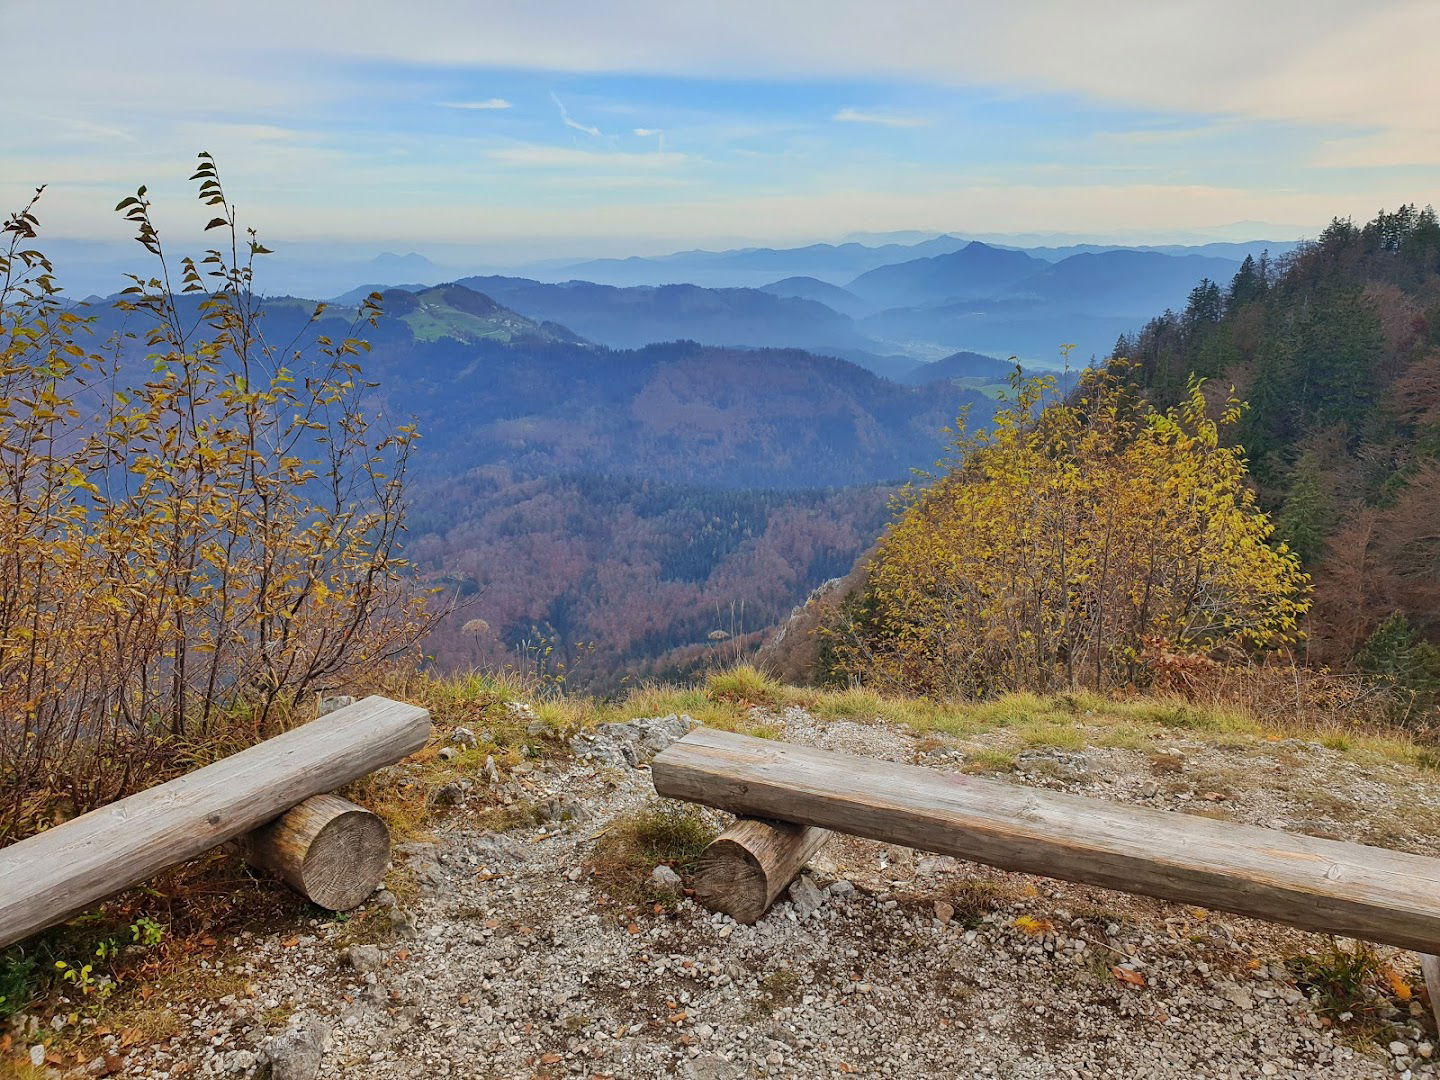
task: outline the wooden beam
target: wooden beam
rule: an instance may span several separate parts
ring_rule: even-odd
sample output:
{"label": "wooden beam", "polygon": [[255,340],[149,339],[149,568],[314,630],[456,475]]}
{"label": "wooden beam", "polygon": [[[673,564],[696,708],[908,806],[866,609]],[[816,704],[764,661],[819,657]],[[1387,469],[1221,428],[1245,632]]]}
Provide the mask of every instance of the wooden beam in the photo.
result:
{"label": "wooden beam", "polygon": [[332,794],[320,794],[305,800],[273,821],[235,840],[236,851],[252,865],[272,872],[317,905],[335,911],[351,911],[373,893],[382,883],[390,857],[390,833],[384,821],[373,812]]}
{"label": "wooden beam", "polygon": [[308,798],[343,785],[422,748],[430,733],[429,715],[424,708],[372,696],[188,774],[86,814],[0,850],[0,947],[13,943],[88,908],[113,893],[141,882],[167,867],[195,857],[274,818]]}
{"label": "wooden beam", "polygon": [[962,775],[867,759],[700,728],[659,754],[650,767],[659,794],[717,807],[739,815],[791,821],[1011,869],[1258,917],[1310,930],[1355,937],[1429,953],[1440,943],[1440,859],[1106,802]]}
{"label": "wooden beam", "polygon": [[690,879],[698,901],[711,910],[725,912],[738,922],[749,924],[758,920],[792,881],[810,858],[832,835],[825,829],[747,818],[738,821],[712,842],[698,861]]}

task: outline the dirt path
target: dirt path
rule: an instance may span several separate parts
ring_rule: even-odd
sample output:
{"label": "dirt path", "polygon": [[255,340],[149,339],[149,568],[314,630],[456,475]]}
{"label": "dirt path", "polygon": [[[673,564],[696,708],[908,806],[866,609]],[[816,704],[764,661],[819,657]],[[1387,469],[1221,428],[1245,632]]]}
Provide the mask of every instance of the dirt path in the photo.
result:
{"label": "dirt path", "polygon": [[[349,922],[317,922],[301,936],[241,939],[229,965],[242,988],[185,1016],[190,1031],[170,1051],[135,1054],[125,1075],[257,1076],[257,1050],[283,1028],[273,1080],[316,1074],[323,1078],[684,1077],[702,1080],[764,1076],[981,1077],[1432,1077],[1435,1031],[1419,1002],[1377,1003],[1367,1030],[1322,1019],[1285,966],[1285,958],[1326,947],[1323,939],[1244,919],[984,868],[849,838],[833,842],[810,868],[821,899],[807,910],[785,901],[755,927],[738,926],[684,901],[672,912],[627,914],[599,902],[583,863],[598,832],[653,797],[647,770],[572,761],[516,779],[526,796],[580,816],[577,820],[505,834],[480,832],[462,807],[432,845],[404,849],[417,890],[402,901],[382,892]],[[1436,852],[1440,810],[1422,776],[1399,766],[1362,767],[1318,745],[1288,741],[1258,753],[1179,739],[1159,750],[1042,751],[1022,756],[1018,781]],[[953,770],[983,739],[939,745],[882,725],[819,721],[799,709],[770,718],[794,741]],[[1397,973],[1417,982],[1413,955],[1387,952]]]}

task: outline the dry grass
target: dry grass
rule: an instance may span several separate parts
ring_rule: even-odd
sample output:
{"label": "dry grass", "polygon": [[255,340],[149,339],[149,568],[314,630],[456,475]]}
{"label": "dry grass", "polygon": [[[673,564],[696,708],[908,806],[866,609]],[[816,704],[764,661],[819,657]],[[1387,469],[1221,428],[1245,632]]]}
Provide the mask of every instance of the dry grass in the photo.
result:
{"label": "dry grass", "polygon": [[599,838],[589,862],[596,888],[623,905],[646,903],[672,904],[676,895],[657,887],[650,876],[659,865],[667,865],[678,874],[685,875],[717,834],[696,809],[684,804],[656,804],[614,821]]}

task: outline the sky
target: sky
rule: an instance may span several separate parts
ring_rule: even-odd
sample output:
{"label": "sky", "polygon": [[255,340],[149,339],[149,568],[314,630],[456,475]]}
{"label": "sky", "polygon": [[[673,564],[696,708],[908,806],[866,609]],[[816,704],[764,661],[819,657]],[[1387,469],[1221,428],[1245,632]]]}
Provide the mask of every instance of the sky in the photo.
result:
{"label": "sky", "polygon": [[47,183],[39,215],[50,236],[111,241],[126,235],[113,205],[147,183],[163,228],[196,229],[205,219],[187,181],[197,150],[212,152],[243,219],[273,240],[405,251],[484,250],[498,261],[823,240],[896,230],[1161,242],[1200,239],[1295,239],[1336,217],[1440,198],[1440,72],[1432,57],[1440,26],[1437,0],[1323,0],[973,3],[930,0],[685,0],[679,3],[585,0],[250,1],[242,5],[0,0],[7,49],[0,204],[8,211]]}

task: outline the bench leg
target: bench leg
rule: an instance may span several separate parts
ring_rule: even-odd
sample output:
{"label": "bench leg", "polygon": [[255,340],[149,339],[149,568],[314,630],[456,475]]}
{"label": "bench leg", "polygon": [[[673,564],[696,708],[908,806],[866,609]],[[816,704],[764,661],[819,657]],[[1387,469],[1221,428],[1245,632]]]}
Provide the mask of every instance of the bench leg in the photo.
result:
{"label": "bench leg", "polygon": [[1437,1023],[1437,1029],[1440,1029],[1440,956],[1422,953],[1420,957],[1422,970],[1432,1011]]}
{"label": "bench leg", "polygon": [[740,923],[751,924],[760,918],[831,834],[826,830],[789,823],[742,818],[710,845],[698,861],[691,880],[698,901],[710,910],[724,912]]}

